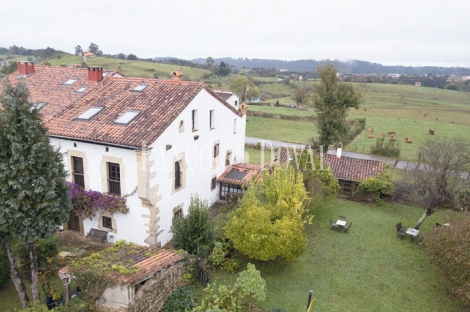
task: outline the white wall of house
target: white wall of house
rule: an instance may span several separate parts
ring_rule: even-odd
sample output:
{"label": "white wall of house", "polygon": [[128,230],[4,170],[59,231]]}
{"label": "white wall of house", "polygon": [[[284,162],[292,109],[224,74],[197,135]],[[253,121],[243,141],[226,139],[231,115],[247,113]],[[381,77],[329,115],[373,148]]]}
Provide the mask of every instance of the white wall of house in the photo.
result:
{"label": "white wall of house", "polygon": [[[225,169],[225,157],[230,151],[231,163],[238,163],[244,161],[245,116],[241,117],[222,104],[206,91],[202,90],[181,114],[174,121],[152,146],[151,159],[154,161],[156,176],[151,182],[150,187],[158,185],[161,201],[157,204],[160,208],[160,225],[162,232],[159,238],[163,246],[172,236],[170,230],[174,212],[181,208],[186,216],[188,209],[191,195],[197,195],[202,199],[207,200],[210,205],[218,199],[219,191],[217,184],[215,189],[211,190],[211,180],[221,175]],[[174,162],[181,159],[185,166],[182,168],[184,181],[182,187],[176,190],[174,184]],[[192,110],[197,110],[197,130],[192,129]],[[219,144],[219,156],[215,158],[213,156],[215,144]],[[213,110],[213,129],[210,128],[210,110]],[[172,149],[166,150],[166,144],[172,145]],[[233,128],[236,122],[236,129]],[[195,136],[199,137],[195,140]]]}
{"label": "white wall of house", "polygon": [[[134,150],[108,146],[108,151],[105,150],[107,146],[97,144],[54,138],[50,138],[51,144],[58,147],[63,154],[64,163],[69,175],[67,180],[72,182],[72,156],[83,158],[85,177],[85,188],[102,192],[108,192],[107,173],[107,162],[120,163],[121,179],[121,195],[124,196],[133,192],[137,185],[137,165],[135,152]],[[142,203],[135,192],[134,194],[126,197],[126,203],[129,208],[129,212],[126,215],[119,212],[112,214],[104,214],[97,212],[95,217],[91,220],[87,219],[83,219],[84,230],[87,234],[91,228],[99,229],[108,231],[108,241],[113,242],[122,239],[142,244],[147,236],[145,230],[138,231],[144,227],[144,220],[141,214],[148,214],[148,210],[142,207]],[[100,220],[103,215],[113,218],[113,229],[103,228],[102,223]]]}
{"label": "white wall of house", "polygon": [[[163,246],[172,238],[170,230],[174,213],[180,209],[187,214],[191,196],[197,194],[202,200],[207,200],[209,205],[215,202],[219,196],[219,187],[211,188],[212,179],[221,175],[226,168],[226,155],[230,156],[230,164],[243,162],[246,120],[246,116],[240,117],[203,89],[179,116],[175,119],[155,142],[149,148],[150,171],[155,176],[149,175],[148,189],[157,193],[152,196],[158,199],[155,205],[159,210],[157,217],[159,228],[158,242]],[[133,193],[126,197],[129,210],[127,214],[117,213],[110,215],[98,212],[92,220],[87,219],[83,221],[85,234],[92,228],[108,230],[108,240],[112,242],[122,239],[144,245],[149,233],[149,209],[145,206],[135,190],[139,183],[138,178],[139,167],[136,150],[56,138],[51,138],[51,144],[60,147],[65,165],[69,173],[68,181],[72,181],[72,156],[83,158],[85,175],[85,188],[108,193],[107,168],[107,161],[120,164],[122,196]],[[181,188],[175,188],[175,161],[181,161]],[[102,216],[112,217],[113,229],[103,228]],[[192,129],[193,110],[197,110],[196,117],[196,129]],[[214,159],[214,147],[219,143],[219,156]],[[166,145],[172,145],[169,150]],[[212,115],[212,129],[210,120]]]}
{"label": "white wall of house", "polygon": [[237,109],[238,109],[241,103],[240,104],[241,99],[240,98],[237,94],[234,94],[230,96],[226,101],[230,104]]}

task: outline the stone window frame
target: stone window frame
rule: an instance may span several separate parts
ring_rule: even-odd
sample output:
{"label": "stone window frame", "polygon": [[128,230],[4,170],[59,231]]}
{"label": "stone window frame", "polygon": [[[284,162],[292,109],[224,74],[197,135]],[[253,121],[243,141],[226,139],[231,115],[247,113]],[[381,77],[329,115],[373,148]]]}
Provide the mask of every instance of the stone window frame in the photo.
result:
{"label": "stone window frame", "polygon": [[78,157],[83,159],[84,182],[85,186],[90,185],[89,182],[89,176],[87,172],[89,167],[88,165],[88,161],[86,153],[84,152],[73,150],[67,150],[67,158],[68,162],[67,167],[69,175],[69,181],[70,181],[74,182],[73,169],[73,157]]}
{"label": "stone window frame", "polygon": [[213,110],[210,110],[210,114],[209,118],[210,116],[209,126],[210,130],[216,129],[215,128],[215,109],[211,109]]}
{"label": "stone window frame", "polygon": [[[117,223],[115,219],[113,214],[105,212],[100,211],[99,213],[98,220],[98,228],[99,230],[108,231],[106,232],[117,234]],[[103,217],[107,217],[111,219],[112,227],[112,228],[105,227],[103,223]]]}
{"label": "stone window frame", "polygon": [[123,159],[121,158],[110,156],[103,155],[100,165],[101,180],[102,190],[103,193],[109,193],[108,172],[108,163],[114,163],[119,165],[120,171],[120,184],[121,194],[127,194],[126,177],[126,168],[124,164]]}
{"label": "stone window frame", "polygon": [[[186,180],[187,164],[186,160],[185,155],[184,153],[180,153],[178,154],[173,156],[172,165],[172,170],[170,174],[170,178],[172,182],[171,194],[174,194],[180,191],[185,189],[186,185]],[[180,185],[177,189],[175,184],[176,180],[175,174],[176,168],[176,163],[179,163],[180,169]]]}
{"label": "stone window frame", "polygon": [[[220,140],[216,140],[218,141],[215,141],[213,146],[212,153],[212,159],[213,157],[212,165],[212,169],[216,169],[219,165],[220,157]],[[217,148],[217,153],[216,154],[216,150]],[[216,148],[216,146],[217,146],[219,147]]]}

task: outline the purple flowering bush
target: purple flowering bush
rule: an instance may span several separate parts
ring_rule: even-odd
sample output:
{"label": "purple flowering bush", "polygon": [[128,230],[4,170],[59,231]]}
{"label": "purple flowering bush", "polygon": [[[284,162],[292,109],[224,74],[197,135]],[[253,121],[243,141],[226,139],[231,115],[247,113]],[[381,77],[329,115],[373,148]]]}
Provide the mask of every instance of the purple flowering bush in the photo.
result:
{"label": "purple flowering bush", "polygon": [[97,209],[103,212],[111,213],[120,212],[124,214],[128,214],[129,210],[126,204],[126,199],[124,198],[102,193],[98,191],[91,190],[87,191],[74,183],[66,182],[66,184],[69,188],[69,194],[72,204],[72,212],[75,214],[91,220],[96,214]]}

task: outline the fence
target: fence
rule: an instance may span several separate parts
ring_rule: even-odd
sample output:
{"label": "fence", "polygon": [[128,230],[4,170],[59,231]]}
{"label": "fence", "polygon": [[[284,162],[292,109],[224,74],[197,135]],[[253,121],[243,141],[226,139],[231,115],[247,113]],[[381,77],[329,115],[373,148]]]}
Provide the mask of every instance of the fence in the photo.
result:
{"label": "fence", "polygon": [[208,272],[198,263],[196,266],[196,271],[195,269],[196,274],[196,278],[200,281],[203,286],[206,287],[209,282],[210,284],[210,276]]}

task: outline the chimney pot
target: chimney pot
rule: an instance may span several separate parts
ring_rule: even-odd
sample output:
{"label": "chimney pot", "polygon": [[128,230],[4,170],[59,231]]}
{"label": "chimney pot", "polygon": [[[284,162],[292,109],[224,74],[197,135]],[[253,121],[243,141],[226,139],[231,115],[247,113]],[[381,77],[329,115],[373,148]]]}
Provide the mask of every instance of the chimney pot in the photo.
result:
{"label": "chimney pot", "polygon": [[175,68],[170,74],[172,82],[173,81],[181,81],[181,76],[182,78],[183,74],[178,68]]}
{"label": "chimney pot", "polygon": [[89,81],[100,82],[102,79],[103,81],[103,70],[102,68],[98,68],[90,67],[92,68],[88,68],[88,79]]}
{"label": "chimney pot", "polygon": [[248,106],[246,102],[243,102],[240,106],[240,110],[241,114],[246,116],[247,112],[247,110]]}

